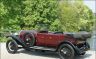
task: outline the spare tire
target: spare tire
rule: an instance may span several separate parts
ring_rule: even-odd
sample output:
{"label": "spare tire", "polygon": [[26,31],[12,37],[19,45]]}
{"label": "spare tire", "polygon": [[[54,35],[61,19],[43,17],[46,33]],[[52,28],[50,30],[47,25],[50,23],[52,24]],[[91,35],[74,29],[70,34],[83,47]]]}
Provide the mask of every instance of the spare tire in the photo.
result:
{"label": "spare tire", "polygon": [[28,32],[27,31],[24,35],[24,42],[27,46],[28,47],[34,46],[35,42],[35,39],[33,34]]}

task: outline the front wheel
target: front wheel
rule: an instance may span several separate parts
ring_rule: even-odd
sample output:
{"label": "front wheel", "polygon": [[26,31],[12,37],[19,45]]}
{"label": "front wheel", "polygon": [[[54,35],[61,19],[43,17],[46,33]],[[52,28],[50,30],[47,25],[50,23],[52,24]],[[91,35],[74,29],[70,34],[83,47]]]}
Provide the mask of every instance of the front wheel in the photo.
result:
{"label": "front wheel", "polygon": [[18,49],[18,45],[17,45],[16,41],[12,40],[8,40],[6,43],[6,48],[9,53],[15,54],[16,53]]}
{"label": "front wheel", "polygon": [[60,58],[61,59],[74,59],[74,52],[75,54],[73,47],[68,44],[62,44],[58,50],[58,51]]}

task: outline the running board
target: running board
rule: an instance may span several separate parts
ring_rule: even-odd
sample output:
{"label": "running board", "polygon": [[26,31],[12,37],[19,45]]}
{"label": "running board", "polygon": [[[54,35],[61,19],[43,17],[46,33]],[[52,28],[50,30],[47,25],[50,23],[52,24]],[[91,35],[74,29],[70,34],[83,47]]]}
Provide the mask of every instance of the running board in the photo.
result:
{"label": "running board", "polygon": [[42,50],[51,51],[56,51],[56,49],[54,48],[45,47],[39,46],[32,46],[34,47],[30,47],[30,49]]}

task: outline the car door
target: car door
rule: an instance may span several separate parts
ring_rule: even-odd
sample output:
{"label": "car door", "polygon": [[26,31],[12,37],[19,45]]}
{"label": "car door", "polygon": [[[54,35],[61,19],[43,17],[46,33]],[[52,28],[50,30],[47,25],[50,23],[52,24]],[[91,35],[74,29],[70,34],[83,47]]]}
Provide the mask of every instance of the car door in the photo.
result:
{"label": "car door", "polygon": [[59,42],[58,41],[60,37],[59,35],[55,34],[49,34],[45,35],[47,36],[46,42],[45,40],[47,46],[56,46]]}
{"label": "car door", "polygon": [[59,45],[63,40],[64,42],[64,35],[62,34],[48,34],[47,36],[48,38],[46,40],[46,45],[49,46],[55,47]]}
{"label": "car door", "polygon": [[45,45],[47,37],[47,33],[37,33],[36,40],[36,45],[39,46],[47,46]]}
{"label": "car door", "polygon": [[54,47],[58,45],[62,40],[64,36],[59,34],[54,34],[50,33],[52,34],[48,33],[39,33],[37,34],[37,38],[36,45],[40,46],[38,45],[43,46],[54,46]]}

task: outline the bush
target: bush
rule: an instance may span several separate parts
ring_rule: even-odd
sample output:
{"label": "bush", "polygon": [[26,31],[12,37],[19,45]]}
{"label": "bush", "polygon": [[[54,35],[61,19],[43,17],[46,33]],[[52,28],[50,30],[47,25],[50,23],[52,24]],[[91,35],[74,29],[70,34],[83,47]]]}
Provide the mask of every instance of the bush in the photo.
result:
{"label": "bush", "polygon": [[7,38],[5,37],[0,37],[0,42],[6,42],[7,40]]}

